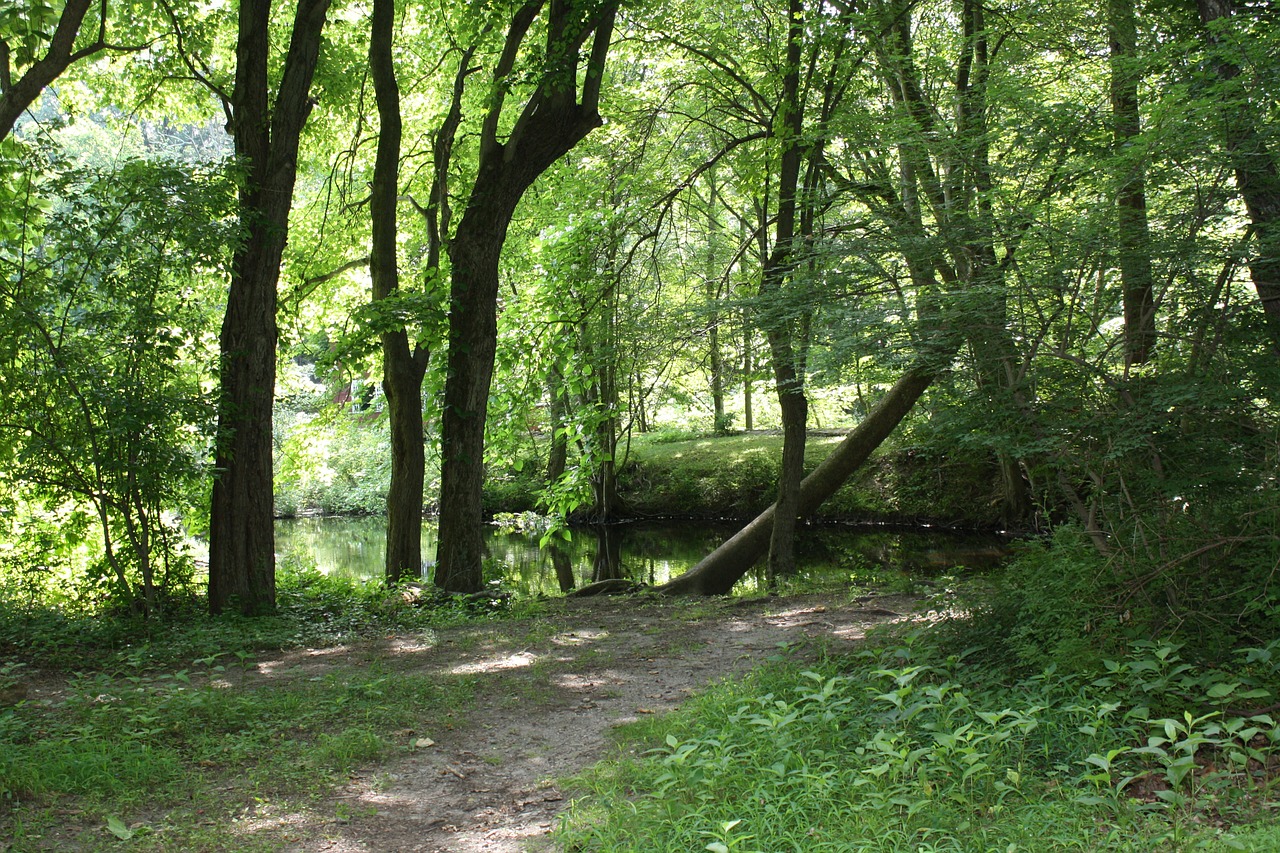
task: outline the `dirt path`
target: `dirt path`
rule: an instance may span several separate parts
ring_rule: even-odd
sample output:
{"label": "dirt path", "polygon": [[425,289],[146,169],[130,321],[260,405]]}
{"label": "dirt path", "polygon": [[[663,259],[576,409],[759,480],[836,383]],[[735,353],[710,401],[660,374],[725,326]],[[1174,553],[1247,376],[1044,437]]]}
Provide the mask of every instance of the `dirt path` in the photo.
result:
{"label": "dirt path", "polygon": [[764,600],[699,602],[621,599],[568,599],[553,603],[550,614],[536,622],[495,624],[443,633],[434,646],[406,649],[423,671],[474,674],[478,681],[476,703],[458,715],[458,725],[451,731],[413,733],[420,746],[407,756],[351,781],[332,803],[286,828],[297,841],[288,850],[345,853],[505,853],[551,849],[548,837],[567,801],[553,780],[578,772],[608,755],[610,729],[642,716],[674,710],[692,694],[725,677],[745,673],[787,645],[806,655],[824,647],[838,652],[861,638],[868,627],[911,611],[913,599],[884,597],[850,602],[847,596],[805,596]]}

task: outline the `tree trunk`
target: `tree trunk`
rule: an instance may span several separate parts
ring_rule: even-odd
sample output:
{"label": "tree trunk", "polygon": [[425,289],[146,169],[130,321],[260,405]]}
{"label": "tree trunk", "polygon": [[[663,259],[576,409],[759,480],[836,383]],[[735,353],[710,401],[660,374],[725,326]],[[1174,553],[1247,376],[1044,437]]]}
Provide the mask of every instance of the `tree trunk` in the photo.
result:
{"label": "tree trunk", "polygon": [[1113,155],[1115,159],[1117,251],[1122,283],[1126,367],[1149,362],[1156,338],[1154,293],[1148,216],[1145,192],[1145,156],[1135,151],[1135,142],[1141,132],[1138,91],[1141,75],[1137,67],[1136,19],[1134,5],[1124,0],[1108,0],[1107,12],[1110,37],[1110,88],[1113,128]]}
{"label": "tree trunk", "polygon": [[744,316],[743,331],[743,345],[742,360],[744,407],[744,428],[747,432],[754,430],[754,412],[752,388],[754,366],[753,362],[752,337],[752,328],[746,321]]}
{"label": "tree trunk", "polygon": [[560,480],[567,468],[568,446],[568,438],[565,432],[568,411],[563,378],[560,368],[557,366],[552,368],[551,376],[548,384],[550,445],[546,473],[546,485],[551,486]]}
{"label": "tree trunk", "polygon": [[[392,474],[387,497],[387,518],[385,580],[389,586],[407,578],[418,579],[422,566],[421,545],[422,501],[425,476],[425,456],[421,388],[429,354],[424,349],[411,350],[406,329],[382,331],[381,338],[384,359],[383,385],[388,404],[391,439]],[[370,266],[373,301],[389,298],[399,290],[397,250],[397,218],[399,162],[402,132],[399,91],[392,55],[395,11],[394,0],[373,0],[369,59],[379,117],[379,133],[370,200],[372,235]]]}
{"label": "tree trunk", "polygon": [[797,378],[783,379],[786,385],[779,388],[779,399],[783,429],[783,445],[779,479],[778,497],[774,505],[775,517],[769,548],[768,571],[770,586],[776,578],[794,574],[796,569],[794,546],[798,521],[805,456],[808,406],[805,393]]}
{"label": "tree trunk", "polygon": [[[1265,315],[1273,349],[1280,354],[1280,179],[1275,160],[1259,127],[1259,116],[1241,93],[1237,98],[1223,100],[1220,104],[1221,131],[1235,176],[1238,190],[1246,206],[1257,246],[1249,264],[1252,278]],[[1235,13],[1231,0],[1197,0],[1199,15],[1206,27]],[[1219,77],[1226,83],[1240,76],[1241,68],[1221,55],[1213,57],[1213,65]],[[1218,38],[1210,31],[1206,36],[1211,47],[1218,48]]]}
{"label": "tree trunk", "polygon": [[[515,13],[493,76],[496,92],[484,120],[479,141],[480,162],[468,204],[450,247],[452,265],[448,368],[444,394],[442,479],[435,584],[445,591],[469,593],[483,588],[482,504],[484,433],[496,345],[499,261],[507,230],[521,196],[537,177],[602,122],[598,110],[600,89],[617,3],[607,2],[578,21],[572,4],[552,3],[548,13],[544,59],[537,88],[503,142],[498,137],[508,77],[534,19],[542,12],[543,0],[529,0]],[[579,49],[595,33],[586,69],[579,68]],[[581,103],[576,92],[580,70],[583,74]]]}
{"label": "tree trunk", "polygon": [[[798,515],[803,518],[811,514],[847,480],[892,433],[934,379],[933,369],[918,366],[899,379],[867,416],[802,483],[799,492]],[[688,572],[658,588],[660,592],[676,595],[718,595],[728,593],[736,582],[750,570],[768,550],[776,508],[771,506]]]}
{"label": "tree trunk", "polygon": [[299,138],[312,105],[308,95],[315,68],[329,0],[299,0],[289,47],[273,109],[268,106],[268,80],[270,0],[241,0],[235,89],[232,96],[235,152],[248,171],[239,202],[247,236],[234,255],[226,313],[220,337],[220,387],[214,483],[210,510],[209,605],[214,614],[232,606],[248,616],[270,612],[275,606],[272,452],[272,421],[276,360],[276,292],[294,186]]}
{"label": "tree trunk", "polygon": [[725,411],[724,361],[721,350],[719,328],[721,317],[719,306],[720,294],[715,235],[719,233],[720,226],[716,212],[716,206],[719,195],[714,169],[707,172],[708,191],[706,202],[706,249],[704,273],[704,293],[708,303],[707,326],[708,362],[713,409],[713,431],[719,433],[726,432],[729,426]]}
{"label": "tree trunk", "polygon": [[483,588],[483,513],[482,506],[484,430],[496,345],[496,308],[498,284],[498,261],[509,216],[503,220],[497,233],[480,233],[473,214],[494,202],[493,196],[478,195],[481,181],[477,181],[477,198],[464,216],[450,250],[453,263],[447,375],[442,423],[442,446],[439,530],[434,584],[445,591],[469,593]]}
{"label": "tree trunk", "polygon": [[102,47],[101,41],[88,49],[73,53],[76,39],[89,8],[94,5],[93,0],[67,0],[45,54],[16,81],[11,83],[9,79],[9,54],[6,46],[2,69],[4,78],[0,93],[0,141],[8,136],[21,116],[39,96],[41,92],[62,74],[77,59],[98,52]]}
{"label": "tree trunk", "polygon": [[[779,485],[769,549],[768,574],[770,585],[777,577],[793,574],[795,569],[794,547],[804,463],[808,409],[805,391],[803,358],[795,346],[794,322],[780,306],[775,306],[765,330],[769,342],[783,427],[783,447],[779,475]],[[782,296],[784,282],[793,279],[798,193],[803,153],[803,118],[800,91],[801,40],[803,35],[803,5],[801,0],[790,0],[788,37],[782,103],[783,144],[780,163],[777,213],[774,250],[765,263],[760,284],[760,297]]]}
{"label": "tree trunk", "polygon": [[410,353],[406,331],[383,334],[384,368],[383,386],[387,399],[391,438],[392,473],[387,496],[387,519],[385,581],[390,585],[405,579],[418,579],[422,572],[421,542],[423,494],[425,479],[425,455],[421,389],[427,361]]}

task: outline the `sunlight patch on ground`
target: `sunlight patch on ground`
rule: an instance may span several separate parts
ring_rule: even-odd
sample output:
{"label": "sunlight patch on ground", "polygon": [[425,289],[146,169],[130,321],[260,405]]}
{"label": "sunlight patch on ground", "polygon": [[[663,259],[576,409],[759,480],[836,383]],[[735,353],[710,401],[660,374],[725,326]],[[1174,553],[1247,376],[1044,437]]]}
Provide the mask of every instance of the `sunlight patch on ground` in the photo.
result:
{"label": "sunlight patch on ground", "polygon": [[609,637],[609,632],[602,630],[584,629],[558,635],[552,639],[552,643],[563,646],[577,646],[593,641],[598,641]]}
{"label": "sunlight patch on ground", "polygon": [[[273,806],[269,803],[257,804],[256,809],[237,818],[232,821],[233,833],[237,835],[259,835],[291,845],[308,844],[306,827],[314,827],[314,816],[296,811],[273,813]],[[325,838],[323,849],[332,853],[345,853],[349,851],[363,851],[367,849],[357,842],[349,842],[341,839]]]}
{"label": "sunlight patch on ground", "polygon": [[918,612],[913,614],[909,617],[910,621],[931,624],[939,623],[944,621],[968,619],[972,615],[968,609],[945,608]]}
{"label": "sunlight patch on ground", "polygon": [[553,679],[552,683],[556,686],[566,690],[579,691],[590,691],[610,683],[615,684],[622,683],[623,679],[615,673],[606,673],[593,677],[586,677],[578,674],[568,673]]}
{"label": "sunlight patch on ground", "polygon": [[833,636],[845,640],[856,640],[863,639],[866,634],[866,626],[859,624],[850,624],[838,627],[832,632]]}
{"label": "sunlight patch on ground", "polygon": [[768,623],[785,628],[798,627],[813,624],[817,621],[814,617],[827,612],[827,608],[822,606],[817,607],[799,608],[781,612],[765,618]]}
{"label": "sunlight patch on ground", "polygon": [[426,652],[438,644],[436,638],[433,634],[429,636],[417,637],[395,637],[388,646],[388,651],[395,654],[408,654]]}
{"label": "sunlight patch on ground", "polygon": [[302,666],[310,666],[312,659],[321,659],[315,663],[322,666],[329,665],[323,659],[333,657],[342,659],[350,655],[351,649],[347,646],[342,645],[320,649],[309,649],[277,659],[260,662],[253,668],[259,675],[266,676],[281,675],[295,671]]}
{"label": "sunlight patch on ground", "polygon": [[531,666],[536,661],[537,656],[527,651],[503,657],[493,658],[470,664],[462,664],[451,669],[449,673],[457,675],[480,674],[524,668]]}

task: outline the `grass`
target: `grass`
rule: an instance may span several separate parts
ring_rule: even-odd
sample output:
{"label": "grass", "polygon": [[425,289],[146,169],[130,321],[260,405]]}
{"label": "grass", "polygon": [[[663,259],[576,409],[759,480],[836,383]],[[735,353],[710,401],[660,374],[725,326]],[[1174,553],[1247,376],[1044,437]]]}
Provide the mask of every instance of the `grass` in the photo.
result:
{"label": "grass", "polygon": [[235,816],[247,807],[304,808],[330,792],[350,771],[410,748],[410,733],[449,725],[449,715],[466,710],[474,684],[466,678],[397,671],[377,665],[336,669],[325,674],[238,678],[218,667],[151,675],[83,675],[69,682],[66,701],[52,705],[26,704],[0,713],[0,797],[15,851],[55,827],[42,816],[71,809],[92,822],[80,844],[111,840],[100,831],[111,816],[143,817],[145,825],[183,825],[151,839],[137,838],[138,849],[187,849],[191,827],[179,815],[193,811],[220,817],[227,850],[234,846]]}
{"label": "grass", "polygon": [[702,850],[725,851],[1114,851],[1274,849],[1275,763],[1280,751],[1280,729],[1267,714],[1246,719],[1227,712],[1223,699],[1247,687],[1260,702],[1273,694],[1275,672],[1265,689],[1242,668],[1230,677],[1183,667],[1173,646],[1137,646],[1127,659],[1112,662],[1111,678],[1061,677],[1052,672],[1014,681],[965,667],[963,656],[940,657],[927,636],[879,636],[879,648],[857,657],[827,660],[813,669],[778,660],[742,682],[724,684],[672,715],[641,721],[625,730],[617,757],[570,783],[580,792],[558,833],[566,849],[580,851]]}
{"label": "grass", "polygon": [[[777,434],[744,433],[721,436],[680,438],[637,436],[619,480],[623,499],[638,515],[680,515],[708,517],[751,517],[767,507],[775,497],[778,460],[783,439]],[[981,465],[926,459],[902,448],[881,451],[820,509],[823,518],[865,520],[928,519],[982,526],[997,524],[999,518],[990,496],[992,473]],[[806,469],[813,470],[842,439],[838,436],[811,435],[806,443]]]}
{"label": "grass", "polygon": [[[782,440],[781,434],[752,432],[702,436],[678,431],[632,435],[629,446],[620,447],[619,493],[627,514],[641,517],[711,519],[754,517],[775,499]],[[959,461],[929,454],[920,449],[886,444],[820,509],[817,518],[836,521],[925,522],[968,527],[998,527],[1001,523],[996,469],[988,463]],[[540,465],[526,458],[519,468],[495,473],[485,484],[484,507],[487,514],[519,514],[539,507],[538,497],[544,486]],[[811,434],[806,443],[806,469],[812,471],[842,439],[842,435]]]}
{"label": "grass", "polygon": [[[412,749],[416,738],[452,727],[474,699],[475,677],[420,671],[411,656],[381,655],[377,641],[390,633],[416,635],[424,647],[434,643],[434,627],[470,621],[490,622],[491,614],[460,608],[434,610],[404,606],[374,584],[330,580],[308,572],[284,571],[280,579],[280,613],[256,620],[182,613],[161,626],[103,614],[73,614],[0,606],[0,686],[39,678],[60,688],[54,697],[0,708],[0,848],[15,851],[46,849],[113,850],[126,838],[131,849],[164,851],[279,849],[281,832],[255,830],[261,822],[316,808],[357,770]],[[353,642],[371,643],[370,661],[363,665],[315,663],[304,649]],[[529,602],[501,615],[511,619],[534,611],[538,605]],[[277,666],[258,668],[257,659],[268,651]]]}

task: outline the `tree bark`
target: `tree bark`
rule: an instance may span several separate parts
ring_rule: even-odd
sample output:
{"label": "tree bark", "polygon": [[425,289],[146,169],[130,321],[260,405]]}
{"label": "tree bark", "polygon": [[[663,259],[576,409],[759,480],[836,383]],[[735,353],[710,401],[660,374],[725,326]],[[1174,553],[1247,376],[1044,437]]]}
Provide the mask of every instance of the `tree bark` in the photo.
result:
{"label": "tree bark", "polygon": [[[1245,205],[1253,230],[1257,248],[1249,262],[1251,275],[1265,316],[1273,350],[1280,354],[1280,177],[1274,157],[1258,127],[1258,115],[1242,94],[1237,98],[1223,99],[1220,106],[1221,132],[1236,179],[1237,188]],[[1198,13],[1207,31],[1206,38],[1211,48],[1220,48],[1220,40],[1213,30],[1216,22],[1230,18],[1235,12],[1231,0],[1197,0]],[[1219,78],[1228,83],[1241,75],[1241,68],[1220,53],[1211,61]]]}
{"label": "tree bark", "polygon": [[62,74],[74,61],[102,49],[101,41],[93,48],[73,53],[76,39],[88,10],[93,4],[92,0],[68,0],[64,7],[45,54],[16,81],[11,81],[8,50],[4,52],[0,93],[0,139],[7,137],[12,131],[18,119],[39,96],[41,92]]}
{"label": "tree bark", "polygon": [[721,313],[719,305],[720,294],[715,235],[721,230],[715,208],[720,195],[714,169],[709,169],[706,176],[708,189],[706,203],[706,249],[704,273],[704,293],[708,303],[707,324],[708,365],[713,409],[713,431],[718,433],[727,432],[729,425],[725,410],[724,358],[721,351],[720,332]]}
{"label": "tree bark", "polygon": [[1116,165],[1116,200],[1117,252],[1122,282],[1126,367],[1149,362],[1156,338],[1154,292],[1147,205],[1145,193],[1145,157],[1133,150],[1141,131],[1138,91],[1141,76],[1136,65],[1137,59],[1136,21],[1134,5],[1124,0],[1108,0],[1107,10],[1110,41],[1110,91],[1113,127],[1113,155]]}
{"label": "tree bark", "polygon": [[241,0],[232,128],[236,154],[248,170],[239,202],[246,238],[234,254],[227,308],[220,338],[220,388],[214,482],[210,514],[209,607],[214,614],[232,607],[247,615],[267,613],[275,608],[272,453],[272,424],[277,344],[276,292],[296,174],[299,138],[312,105],[308,93],[318,58],[320,38],[330,0],[299,0],[290,42],[273,108],[269,107],[268,80],[270,0]]}
{"label": "tree bark", "polygon": [[[422,500],[425,477],[425,455],[421,389],[429,354],[422,347],[411,348],[405,328],[382,331],[383,385],[387,400],[391,437],[392,474],[387,497],[387,518],[385,580],[389,586],[407,578],[417,579],[421,573]],[[399,162],[402,134],[399,91],[392,55],[395,7],[394,0],[373,0],[369,61],[379,116],[379,133],[370,201],[372,234],[370,264],[374,302],[393,296],[399,289],[397,250],[397,219]]]}
{"label": "tree bark", "polygon": [[[497,137],[509,77],[531,24],[543,10],[544,0],[529,0],[514,15],[493,79],[496,90],[481,131],[478,173],[464,214],[449,250],[452,264],[448,368],[445,387],[442,438],[443,448],[439,539],[434,584],[448,592],[474,592],[483,587],[482,505],[484,433],[496,345],[499,260],[509,223],[524,192],[538,176],[602,122],[597,107],[617,2],[606,2],[580,19],[572,3],[551,2],[546,23],[547,41],[537,87],[504,142]],[[580,47],[595,34],[583,78],[581,100],[577,98]]]}
{"label": "tree bark", "polygon": [[[783,429],[783,448],[768,559],[769,581],[795,572],[794,547],[804,463],[808,409],[802,359],[795,346],[793,321],[782,305],[774,305],[763,327],[769,343]],[[759,292],[763,299],[781,300],[784,284],[793,274],[799,184],[803,153],[803,110],[800,92],[800,67],[803,32],[803,3],[799,0],[789,0],[788,31],[779,133],[782,137],[774,247],[762,270]]]}
{"label": "tree bark", "polygon": [[743,338],[742,365],[744,408],[744,429],[749,432],[754,429],[754,412],[752,388],[754,371],[752,341],[753,330],[744,313],[742,334]]}
{"label": "tree bark", "polygon": [[[799,490],[798,515],[803,518],[811,514],[847,480],[893,432],[935,378],[935,371],[925,366],[916,366],[899,379],[867,416],[802,483]],[[775,508],[771,506],[688,572],[658,588],[660,592],[675,595],[726,595],[736,582],[756,564],[768,549],[774,524]]]}
{"label": "tree bark", "polygon": [[568,438],[565,431],[568,413],[566,397],[567,391],[564,386],[563,375],[558,365],[552,368],[548,384],[550,444],[545,478],[547,486],[554,486],[566,472],[568,458]]}

